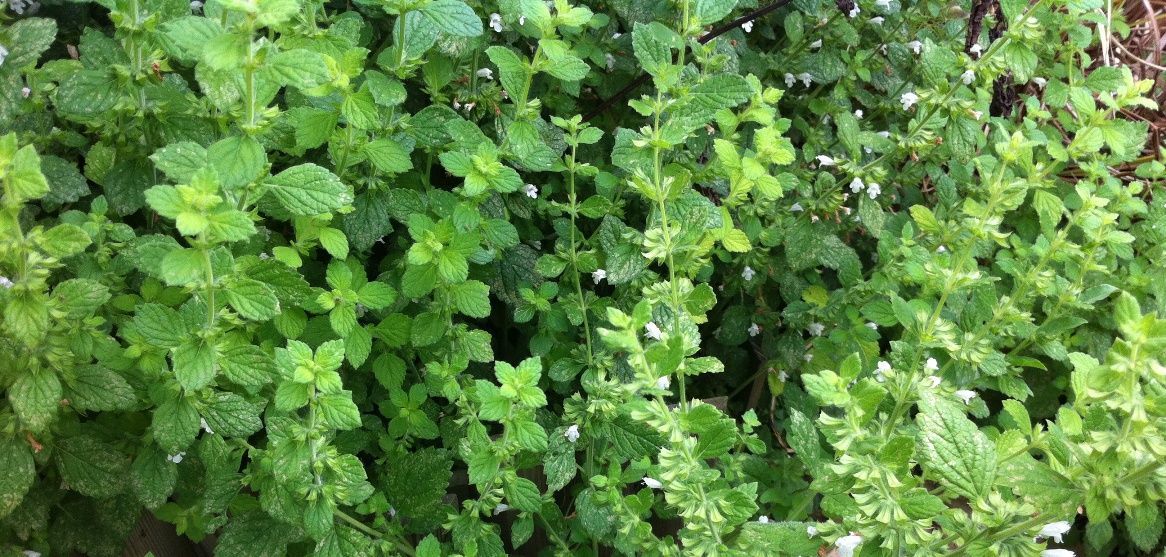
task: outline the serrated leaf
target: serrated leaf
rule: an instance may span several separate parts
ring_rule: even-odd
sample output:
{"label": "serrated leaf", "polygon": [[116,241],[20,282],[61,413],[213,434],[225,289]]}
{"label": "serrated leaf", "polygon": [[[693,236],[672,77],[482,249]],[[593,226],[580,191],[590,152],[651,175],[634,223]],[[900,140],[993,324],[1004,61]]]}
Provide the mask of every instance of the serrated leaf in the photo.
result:
{"label": "serrated leaf", "polygon": [[372,164],[380,171],[393,174],[405,172],[414,168],[409,156],[409,152],[394,140],[385,138],[373,141],[365,145],[362,150]]}
{"label": "serrated leaf", "polygon": [[114,496],[124,491],[129,469],[129,461],[112,447],[92,437],[82,435],[59,440],[54,447],[54,459],[62,479],[70,488],[84,495],[101,498]]}
{"label": "serrated leaf", "polygon": [[443,32],[450,35],[461,37],[472,37],[482,35],[483,29],[481,20],[470,6],[463,2],[456,0],[436,0],[418,10],[424,15],[437,27]]}
{"label": "serrated leaf", "polygon": [[634,422],[626,416],[621,415],[603,428],[602,432],[612,443],[612,449],[616,456],[622,460],[632,460],[656,453],[666,441],[654,430],[649,428],[644,424]]}
{"label": "serrated leaf", "polygon": [[459,312],[471,317],[482,318],[489,317],[491,310],[489,288],[486,284],[472,280],[451,285],[450,290],[452,297],[456,301]]}
{"label": "serrated leaf", "polygon": [[345,393],[343,394],[334,394],[320,395],[318,399],[322,413],[329,426],[338,430],[346,430],[359,428],[361,424],[360,412],[351,399],[351,394]]}
{"label": "serrated leaf", "polygon": [[352,200],[339,178],[329,171],[315,164],[305,163],[285,170],[267,180],[266,184],[269,190],[286,209],[299,216],[313,216],[338,209]]}
{"label": "serrated leaf", "polygon": [[214,555],[224,557],[284,557],[287,553],[287,545],[301,537],[295,526],[269,517],[265,512],[255,510],[234,515],[227,524],[218,540]]}
{"label": "serrated leaf", "polygon": [[72,379],[67,381],[69,389],[68,398],[71,406],[80,409],[106,411],[130,409],[137,401],[132,387],[122,376],[107,368],[97,365],[88,365],[75,368]]}
{"label": "serrated leaf", "polygon": [[56,418],[63,394],[63,387],[54,370],[44,368],[37,370],[29,370],[22,373],[8,390],[8,399],[23,428],[37,434],[46,429]]}
{"label": "serrated leaf", "polygon": [[18,507],[36,478],[36,470],[31,448],[28,444],[14,439],[0,438],[0,518],[5,518]]}
{"label": "serrated leaf", "polygon": [[996,476],[996,457],[994,444],[964,414],[963,409],[948,400],[939,398],[925,390],[920,402],[920,413],[915,417],[920,429],[917,435],[917,450],[926,471],[955,493],[974,499],[987,495]]}
{"label": "serrated leaf", "polygon": [[166,458],[166,454],[155,448],[145,450],[135,458],[131,466],[131,486],[138,499],[146,508],[156,509],[165,503],[174,490],[177,484],[178,474],[177,465]]}
{"label": "serrated leaf", "polygon": [[542,505],[542,499],[541,494],[537,486],[530,480],[519,477],[503,486],[504,493],[511,506],[517,509],[528,512],[536,512],[540,510]]}

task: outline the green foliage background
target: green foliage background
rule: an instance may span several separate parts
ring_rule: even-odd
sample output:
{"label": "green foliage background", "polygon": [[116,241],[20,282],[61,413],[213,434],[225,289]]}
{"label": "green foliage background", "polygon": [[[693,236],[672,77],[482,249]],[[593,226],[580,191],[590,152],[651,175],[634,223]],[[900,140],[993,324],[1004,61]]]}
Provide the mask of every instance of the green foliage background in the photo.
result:
{"label": "green foliage background", "polygon": [[[761,14],[754,0],[632,0],[613,3],[528,0],[207,0],[105,0],[33,4],[10,0],[0,17],[0,390],[0,555],[118,555],[144,507],[194,541],[218,532],[217,555],[608,555],[1062,556],[1160,553],[1165,495],[1166,311],[1166,208],[1159,193],[1166,168],[1146,146],[1147,124],[1128,115],[1158,108],[1147,97],[1154,84],[1092,60],[1098,41],[1130,29],[1100,0],[969,3],[928,0],[796,1]],[[625,96],[619,91],[643,72],[651,78]]]}

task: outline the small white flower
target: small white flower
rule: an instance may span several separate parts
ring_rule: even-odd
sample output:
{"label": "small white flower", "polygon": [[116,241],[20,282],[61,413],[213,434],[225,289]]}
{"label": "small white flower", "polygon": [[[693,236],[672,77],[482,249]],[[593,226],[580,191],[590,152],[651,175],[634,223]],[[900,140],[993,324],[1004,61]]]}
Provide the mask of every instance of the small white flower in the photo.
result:
{"label": "small white flower", "polygon": [[657,325],[653,322],[648,322],[645,327],[646,331],[645,336],[648,338],[655,340],[661,340],[661,331]]}
{"label": "small white flower", "polygon": [[889,138],[890,132],[888,131],[881,131],[876,133],[876,135],[878,135],[881,137],[885,138]]}
{"label": "small white flower", "polygon": [[979,121],[984,113],[981,111],[971,110],[970,113],[973,116],[975,120]]}
{"label": "small white flower", "polygon": [[27,98],[29,97],[31,93],[31,89],[28,87],[22,87],[21,91],[23,98]]}
{"label": "small white flower", "polygon": [[0,287],[8,289],[14,286],[14,282],[6,276],[0,276]]}
{"label": "small white flower", "polygon": [[778,377],[779,381],[785,383],[788,379],[788,374],[786,370],[779,370],[778,373]]}
{"label": "small white flower", "polygon": [[8,49],[3,46],[5,45],[0,44],[0,65],[2,65],[5,59],[9,53]]}
{"label": "small white flower", "polygon": [[976,56],[976,58],[980,58],[982,55],[982,46],[979,44],[975,44],[970,48],[970,52]]}
{"label": "small white flower", "polygon": [[869,322],[864,325],[872,330],[878,330],[878,326],[877,324],[872,322]]}
{"label": "small white flower", "polygon": [[612,39],[614,40],[619,39],[622,35],[622,33],[617,32],[612,35]]}
{"label": "small white flower", "polygon": [[670,376],[663,376],[658,378],[656,383],[656,387],[661,390],[668,390],[670,387]]}
{"label": "small white flower", "polygon": [[790,211],[793,212],[799,212],[804,211],[804,208],[797,202],[795,202],[795,204],[791,206]]}
{"label": "small white flower", "polygon": [[189,4],[191,11],[196,14],[201,13],[204,5],[203,1],[196,0],[192,0]]}
{"label": "small white flower", "polygon": [[871,17],[870,22],[871,22],[878,25],[883,25],[885,18],[881,16]]}
{"label": "small white flower", "polygon": [[803,356],[804,361],[809,362],[813,360],[813,355],[810,353],[808,353]]}
{"label": "small white flower", "polygon": [[21,553],[27,557],[41,557],[41,553],[31,550],[23,550]]}
{"label": "small white flower", "polygon": [[913,51],[917,55],[921,53],[921,49],[922,45],[921,41],[915,40],[904,44]]}
{"label": "small white flower", "polygon": [[205,419],[206,418],[200,418],[201,423],[200,424],[202,428],[203,429],[209,434],[214,434],[214,432],[210,427]]}
{"label": "small white flower", "polygon": [[643,477],[642,482],[648,487],[654,489],[658,489],[662,487],[662,483],[660,481],[650,477]]}
{"label": "small white flower", "polygon": [[807,327],[807,331],[814,336],[821,336],[825,329],[825,327],[822,323],[813,322]]}
{"label": "small white flower", "polygon": [[882,54],[885,56],[886,54],[887,45],[886,44],[883,44],[879,46],[881,53]]}
{"label": "small white flower", "polygon": [[970,404],[970,400],[976,397],[977,393],[971,390],[957,390],[954,394],[956,397],[961,399],[966,405]]}
{"label": "small white flower", "polygon": [[807,527],[806,531],[809,538],[812,538],[818,535],[819,531],[816,527],[811,525]]}
{"label": "small white flower", "polygon": [[879,184],[871,182],[867,187],[867,192],[870,199],[875,199],[881,192],[881,188]]}
{"label": "small white flower", "polygon": [[1041,557],[1075,557],[1075,552],[1070,550],[1062,549],[1048,549],[1041,552]]}
{"label": "small white flower", "polygon": [[502,16],[497,13],[492,13],[489,18],[489,26],[497,33],[501,33],[503,28],[502,21]]}
{"label": "small white flower", "polygon": [[837,552],[840,557],[852,557],[854,553],[855,548],[862,543],[863,540],[861,536],[855,535],[849,535],[838,539],[835,543],[837,547]]}
{"label": "small white flower", "polygon": [[810,48],[813,49],[820,49],[822,46],[823,42],[820,38],[819,40],[815,41],[810,44]]}
{"label": "small white flower", "polygon": [[816,158],[820,166],[836,166],[836,161],[832,157],[825,155],[818,155]]}
{"label": "small white flower", "polygon": [[519,19],[519,23],[520,25],[524,25],[525,23],[525,17],[523,14]]}
{"label": "small white flower", "polygon": [[758,522],[763,524],[767,524],[770,522],[770,518],[767,516],[763,515],[758,517]]}
{"label": "small white flower", "polygon": [[890,372],[893,368],[893,367],[889,362],[885,361],[879,361],[877,364],[877,368],[880,373]]}
{"label": "small white flower", "polygon": [[855,118],[860,120],[862,119],[864,115],[864,111],[862,109],[858,109],[854,111]]}
{"label": "small white flower", "polygon": [[592,273],[593,282],[598,283],[606,278],[607,274],[605,269],[598,269]]}
{"label": "small white flower", "polygon": [[461,104],[458,99],[455,98],[452,103],[453,110],[457,110],[461,109]]}
{"label": "small white flower", "polygon": [[908,110],[915,104],[919,101],[918,95],[913,92],[902,93],[900,100],[904,110]]}
{"label": "small white flower", "polygon": [[390,507],[389,512],[389,513],[391,517],[395,517],[399,513],[398,512],[394,507]]}
{"label": "small white flower", "polygon": [[751,267],[745,266],[741,274],[745,281],[752,281],[756,273]]}
{"label": "small white flower", "polygon": [[795,83],[797,78],[791,73],[784,73],[784,80],[786,84],[787,88],[791,88]]}
{"label": "small white flower", "polygon": [[929,384],[929,387],[933,389],[938,387],[941,383],[941,379],[937,376],[930,376],[925,379]]}
{"label": "small white flower", "polygon": [[493,80],[493,71],[489,68],[482,68],[476,71],[476,76],[484,78],[487,80]]}
{"label": "small white flower", "polygon": [[936,249],[937,253],[945,253],[947,252],[947,248],[943,245],[941,245]]}
{"label": "small white flower", "polygon": [[812,83],[812,75],[807,72],[803,72],[798,74],[797,74],[796,78],[802,81],[805,87],[810,87]]}
{"label": "small white flower", "polygon": [[749,21],[742,24],[741,27],[746,33],[750,33],[752,30],[754,23],[753,21]]}
{"label": "small white flower", "polygon": [[961,74],[961,80],[964,85],[969,85],[975,80],[975,75],[973,70],[969,69]]}
{"label": "small white flower", "polygon": [[614,56],[609,53],[605,53],[605,64],[606,70],[610,72],[614,69],[615,63],[616,61]]}
{"label": "small white flower", "polygon": [[184,451],[179,453],[176,455],[168,455],[167,460],[176,464],[181,462],[186,453]]}
{"label": "small white flower", "polygon": [[538,195],[538,189],[535,185],[531,184],[526,184],[523,189],[524,194],[533,199],[537,199]]}
{"label": "small white flower", "polygon": [[855,177],[850,184],[850,186],[852,193],[856,193],[862,190],[866,186],[859,177]]}
{"label": "small white flower", "polygon": [[760,327],[755,323],[751,323],[751,324],[748,330],[749,336],[753,337],[757,336],[760,332]]}
{"label": "small white flower", "polygon": [[857,16],[861,11],[861,10],[856,2],[853,7],[848,13],[848,17],[853,18]]}
{"label": "small white flower", "polygon": [[1058,543],[1063,543],[1062,538],[1063,534],[1067,533],[1071,528],[1071,524],[1066,521],[1058,521],[1045,526],[1039,531],[1038,536],[1045,538],[1051,538]]}
{"label": "small white flower", "polygon": [[579,429],[579,425],[571,425],[564,433],[564,437],[573,443],[577,441],[580,436]]}
{"label": "small white flower", "polygon": [[1045,78],[1037,77],[1032,77],[1032,81],[1037,84],[1039,88],[1043,90],[1047,84],[1047,80]]}
{"label": "small white flower", "polygon": [[476,105],[476,103],[472,102],[468,103],[465,103],[463,106],[465,111],[468,112],[472,111],[472,110]]}
{"label": "small white flower", "polygon": [[510,509],[509,505],[505,503],[499,503],[495,508],[493,514],[497,515]]}
{"label": "small white flower", "polygon": [[890,0],[876,0],[875,4],[877,8],[878,7],[889,10],[890,8]]}
{"label": "small white flower", "polygon": [[925,371],[934,371],[938,370],[938,364],[936,358],[928,358],[925,363]]}

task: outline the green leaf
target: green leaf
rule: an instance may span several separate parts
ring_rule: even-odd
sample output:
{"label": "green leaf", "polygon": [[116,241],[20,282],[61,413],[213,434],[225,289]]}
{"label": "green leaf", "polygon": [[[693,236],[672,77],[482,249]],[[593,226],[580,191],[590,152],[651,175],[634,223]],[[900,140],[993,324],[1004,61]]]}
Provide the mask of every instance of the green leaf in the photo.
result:
{"label": "green leaf", "polygon": [[268,58],[263,67],[279,84],[286,86],[293,86],[301,90],[308,89],[329,81],[330,75],[327,63],[321,54],[304,49],[297,48],[280,52]]}
{"label": "green leaf", "polygon": [[547,449],[548,441],[547,433],[540,425],[531,420],[526,420],[520,419],[513,422],[510,426],[516,439],[523,448],[534,453],[541,453]]}
{"label": "green leaf", "polygon": [[1035,460],[1031,455],[1025,453],[1006,461],[1001,467],[999,475],[1001,484],[1010,487],[1018,496],[1026,498],[1033,504],[1051,514],[1059,514],[1066,516],[1072,513],[1084,498],[1084,493],[1070,480],[1050,467],[1047,463]]}
{"label": "green leaf", "polygon": [[438,28],[443,32],[450,35],[461,37],[472,37],[482,35],[483,31],[482,23],[471,7],[465,3],[457,0],[436,0],[418,10],[424,15]]}
{"label": "green leaf", "polygon": [[696,0],[693,8],[694,14],[699,20],[701,25],[706,25],[717,22],[725,18],[733,9],[737,5],[737,0]]}
{"label": "green leaf", "polygon": [[340,394],[333,394],[319,395],[318,400],[322,413],[328,425],[339,430],[347,430],[359,428],[361,424],[360,412],[351,399],[351,393],[344,392]]}
{"label": "green leaf", "polygon": [[206,272],[205,257],[199,250],[189,248],[185,249],[177,249],[169,252],[163,257],[160,267],[162,280],[172,286],[184,286],[190,283],[196,282],[202,278]]}
{"label": "green leaf", "polygon": [[88,496],[102,498],[115,496],[125,491],[129,468],[129,462],[127,458],[108,445],[91,437],[82,435],[59,440],[54,447],[53,456],[62,481],[71,489]]}
{"label": "green leaf", "polygon": [[396,291],[386,284],[375,281],[370,281],[360,288],[357,294],[360,303],[371,309],[381,309],[392,304],[396,299]]}
{"label": "green leaf", "polygon": [[[319,557],[361,557],[375,555],[373,548],[373,543],[371,539],[351,528],[341,525],[337,525],[319,542],[314,556]],[[332,509],[327,508],[327,518],[330,526],[333,519]]]}
{"label": "green leaf", "polygon": [[235,383],[242,386],[258,386],[270,383],[277,372],[274,360],[258,346],[247,344],[230,347],[221,352],[219,362],[222,371],[226,378]]}
{"label": "green leaf", "polygon": [[499,70],[499,80],[507,91],[520,91],[524,88],[529,68],[514,52],[503,46],[492,46],[486,49],[486,54]]}
{"label": "green leaf", "polygon": [[55,420],[63,395],[63,387],[54,370],[45,368],[24,371],[8,389],[8,399],[23,428],[35,433],[43,431]]}
{"label": "green leaf", "polygon": [[227,437],[236,437],[245,438],[262,429],[263,425],[259,418],[259,409],[241,396],[230,392],[217,392],[207,402],[204,414],[207,425],[217,434]]}
{"label": "green leaf", "polygon": [[963,409],[948,400],[939,398],[929,391],[924,391],[920,403],[920,413],[915,417],[920,429],[917,435],[917,450],[926,471],[955,493],[973,499],[988,495],[996,474],[996,457],[994,444],[964,414]]}
{"label": "green leaf", "polygon": [[511,482],[507,483],[504,487],[504,492],[512,507],[528,512],[538,512],[542,506],[542,499],[541,494],[537,486],[530,480],[520,477]]}
{"label": "green leaf", "polygon": [[241,187],[259,178],[261,173],[265,171],[268,160],[265,151],[256,139],[248,136],[230,136],[211,145],[207,148],[207,157],[213,167],[217,170],[220,183],[224,189],[233,190]]}
{"label": "green leaf", "polygon": [[81,227],[70,224],[58,224],[44,233],[39,242],[40,247],[49,255],[59,259],[63,259],[81,252],[92,243],[89,236]]}
{"label": "green leaf", "polygon": [[319,238],[321,246],[331,255],[335,258],[342,260],[347,258],[349,253],[349,246],[347,238],[342,231],[333,228],[322,228],[319,233]]}
{"label": "green leaf", "polygon": [[186,390],[198,390],[208,385],[214,378],[216,356],[214,347],[207,344],[205,340],[197,337],[184,340],[173,353],[174,373],[177,380]]}
{"label": "green leaf", "polygon": [[823,541],[820,537],[811,537],[807,535],[807,528],[816,524],[805,522],[772,522],[764,524],[756,522],[748,522],[742,526],[741,534],[738,539],[737,546],[748,554],[753,555],[781,556],[816,555]]}
{"label": "green leaf", "polygon": [[564,41],[545,39],[539,41],[549,62],[544,71],[563,81],[579,81],[586,76],[590,68],[582,59],[575,55]]}
{"label": "green leaf", "polygon": [[189,447],[197,435],[200,427],[199,413],[192,403],[185,397],[170,397],[154,410],[152,418],[152,428],[155,440],[161,448],[171,454],[176,454]]}
{"label": "green leaf", "polygon": [[0,518],[4,518],[17,508],[36,479],[36,472],[35,463],[30,446],[26,443],[14,439],[0,438]]}
{"label": "green leaf", "polygon": [[173,56],[182,60],[195,61],[201,59],[206,43],[224,33],[223,27],[217,19],[198,16],[186,16],[166,23],[162,28],[166,42],[168,42],[167,49]]}
{"label": "green leaf", "polygon": [[425,537],[417,546],[416,551],[416,557],[442,557],[440,542],[431,534]]}
{"label": "green leaf", "polygon": [[[378,467],[377,485],[383,490],[389,502],[401,515],[414,520],[437,514],[447,491],[452,474],[453,462],[448,450],[431,447],[425,447],[410,452],[406,452],[388,458],[385,466]],[[410,474],[400,474],[400,470],[409,470]],[[439,515],[438,520],[444,519],[445,515]]]}
{"label": "green leaf", "polygon": [[55,19],[45,18],[24,18],[8,24],[5,32],[6,38],[3,42],[10,52],[4,60],[5,65],[18,70],[25,66],[36,62],[40,57],[51,45],[57,33],[57,25]]}
{"label": "green leaf", "polygon": [[378,128],[380,122],[379,113],[373,97],[365,88],[353,94],[347,95],[341,105],[341,114],[354,129],[367,130]]}
{"label": "green leaf", "polygon": [[376,168],[382,172],[393,174],[405,172],[414,168],[409,156],[409,152],[394,140],[385,138],[373,141],[362,147],[362,151]]}
{"label": "green leaf", "polygon": [[211,242],[220,243],[243,241],[250,238],[256,234],[255,226],[248,214],[238,210],[224,206],[220,206],[220,210],[206,215],[208,238]]}
{"label": "green leaf", "polygon": [[671,48],[675,45],[668,39],[675,34],[658,22],[653,22],[647,25],[636,22],[633,29],[633,42],[634,52],[642,67],[652,75],[656,77],[660,76],[664,69],[672,65],[672,59]]}
{"label": "green leaf", "polygon": [[225,527],[216,547],[215,555],[221,557],[283,557],[287,555],[287,545],[301,538],[296,527],[291,524],[271,518],[259,509],[233,515]]}
{"label": "green leaf", "polygon": [[296,147],[300,149],[313,149],[319,147],[327,142],[337,124],[339,115],[336,111],[305,107],[297,107],[288,111],[288,121],[295,131],[295,137]]}
{"label": "green leaf", "polygon": [[141,303],[136,306],[134,312],[134,324],[137,331],[144,339],[152,345],[162,348],[175,348],[184,342],[190,334],[186,324],[176,311],[160,304],[150,303]]}
{"label": "green leaf", "polygon": [[721,241],[723,246],[730,252],[741,253],[749,251],[752,247],[750,241],[743,231],[736,229],[730,229]]}
{"label": "green leaf", "polygon": [[177,465],[167,459],[167,454],[155,448],[148,448],[138,455],[132,462],[130,482],[133,490],[138,499],[145,507],[153,510],[158,508],[165,503],[174,490],[177,484],[178,474]]}
{"label": "green leaf", "polygon": [[352,198],[339,178],[326,169],[311,163],[304,163],[290,168],[268,179],[266,183],[270,191],[286,209],[299,216],[313,216],[338,209],[351,202]]}
{"label": "green leaf", "polygon": [[634,422],[625,415],[621,415],[613,421],[602,428],[602,434],[611,441],[614,454],[621,460],[632,460],[657,453],[659,449],[667,441],[654,430],[641,423]]}
{"label": "green leaf", "polygon": [[61,81],[56,93],[56,108],[68,116],[90,117],[109,111],[115,106],[121,94],[117,79],[110,71],[88,70],[81,70],[70,74]]}
{"label": "green leaf", "polygon": [[106,411],[131,409],[137,401],[132,387],[122,376],[107,368],[97,365],[88,365],[75,368],[72,379],[66,380],[69,388],[68,398],[71,406],[83,410],[93,410]]}
{"label": "green leaf", "polygon": [[489,293],[489,287],[485,284],[475,280],[450,285],[450,292],[457,305],[460,312],[470,317],[483,318],[488,317],[491,312]]}

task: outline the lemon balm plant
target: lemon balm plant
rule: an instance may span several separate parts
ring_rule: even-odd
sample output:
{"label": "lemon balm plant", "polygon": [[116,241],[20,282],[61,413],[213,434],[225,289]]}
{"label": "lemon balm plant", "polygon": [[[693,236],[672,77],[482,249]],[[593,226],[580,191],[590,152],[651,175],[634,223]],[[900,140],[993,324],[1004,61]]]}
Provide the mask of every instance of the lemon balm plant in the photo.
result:
{"label": "lemon balm plant", "polygon": [[1134,110],[1154,110],[1150,82],[1094,60],[1095,45],[1129,28],[1102,2],[860,2],[692,0],[575,4],[563,1],[106,0],[87,4],[9,2],[0,15],[0,384],[0,553],[116,555],[144,511],[196,542],[213,535],[221,555],[901,555],[1062,556],[1160,551],[1166,472],[1162,471],[1164,309],[1162,167]]}

